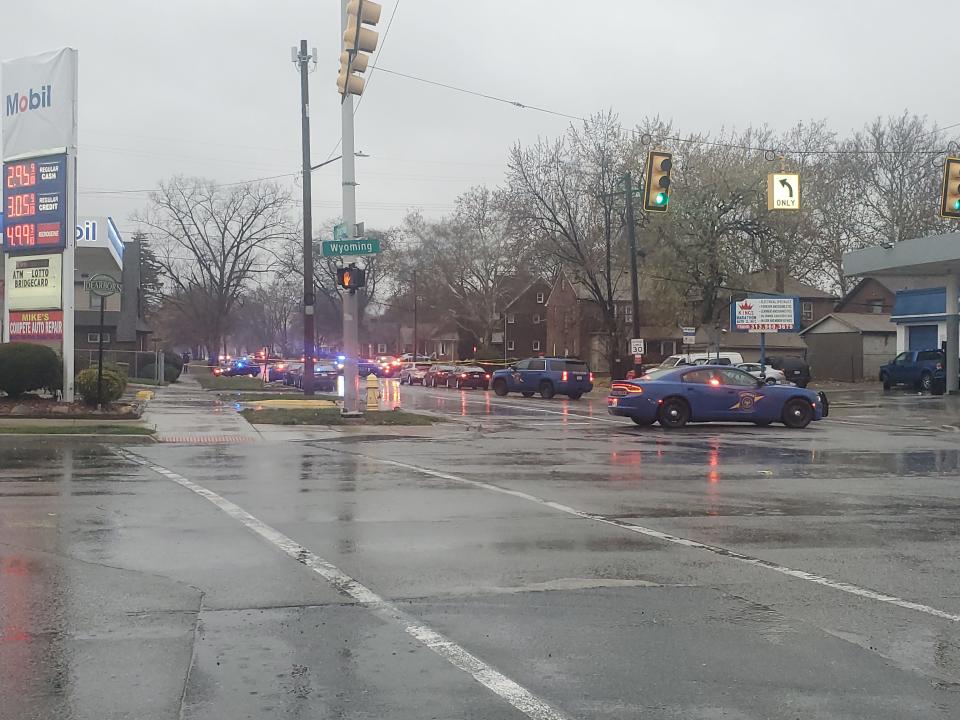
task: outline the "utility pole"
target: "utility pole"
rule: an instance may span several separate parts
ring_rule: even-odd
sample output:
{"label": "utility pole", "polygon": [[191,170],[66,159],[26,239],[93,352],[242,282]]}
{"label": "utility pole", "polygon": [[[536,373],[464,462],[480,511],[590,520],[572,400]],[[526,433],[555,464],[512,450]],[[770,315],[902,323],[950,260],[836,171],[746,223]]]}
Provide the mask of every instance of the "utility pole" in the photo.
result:
{"label": "utility pole", "polygon": [[417,363],[418,329],[418,308],[417,285],[417,274],[415,268],[413,271],[413,362]]}
{"label": "utility pole", "polygon": [[309,62],[314,59],[307,51],[307,40],[300,40],[300,47],[295,59],[300,73],[302,130],[302,177],[303,199],[303,327],[304,362],[302,381],[303,394],[309,396],[314,394],[315,310],[313,247],[312,234],[312,206],[310,132],[308,78]]}
{"label": "utility pole", "polygon": [[624,186],[626,209],[626,219],[630,256],[631,291],[632,309],[632,338],[640,338],[639,296],[637,258],[636,233],[633,200],[632,176],[628,170],[624,177]]}

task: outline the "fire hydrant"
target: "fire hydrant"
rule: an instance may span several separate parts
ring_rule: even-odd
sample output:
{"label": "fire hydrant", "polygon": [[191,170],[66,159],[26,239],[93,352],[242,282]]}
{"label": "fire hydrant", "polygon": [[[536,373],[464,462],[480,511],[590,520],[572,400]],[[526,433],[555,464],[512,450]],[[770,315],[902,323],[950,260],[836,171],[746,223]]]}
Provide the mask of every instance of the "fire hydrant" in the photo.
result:
{"label": "fire hydrant", "polygon": [[366,410],[379,410],[380,389],[378,379],[374,373],[369,373],[366,378]]}

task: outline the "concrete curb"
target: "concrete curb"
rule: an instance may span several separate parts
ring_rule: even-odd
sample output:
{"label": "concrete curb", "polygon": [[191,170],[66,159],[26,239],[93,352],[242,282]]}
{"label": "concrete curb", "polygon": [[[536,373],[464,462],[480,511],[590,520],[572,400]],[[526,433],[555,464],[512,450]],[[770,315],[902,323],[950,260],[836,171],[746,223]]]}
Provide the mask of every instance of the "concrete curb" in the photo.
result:
{"label": "concrete curb", "polygon": [[158,442],[157,438],[153,435],[102,434],[70,433],[6,433],[0,432],[0,442],[5,438],[32,439],[58,439],[62,440],[79,439],[104,443],[121,441],[127,444],[154,444]]}

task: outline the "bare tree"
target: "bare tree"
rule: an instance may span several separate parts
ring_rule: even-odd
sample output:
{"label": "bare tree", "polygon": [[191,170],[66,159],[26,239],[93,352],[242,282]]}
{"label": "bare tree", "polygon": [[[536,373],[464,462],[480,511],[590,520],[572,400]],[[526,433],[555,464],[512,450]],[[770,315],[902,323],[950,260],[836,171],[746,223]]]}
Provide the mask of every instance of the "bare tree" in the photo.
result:
{"label": "bare tree", "polygon": [[413,242],[406,248],[408,275],[415,268],[422,279],[419,293],[430,307],[443,309],[459,328],[477,341],[483,352],[490,352],[493,330],[501,325],[495,318],[522,288],[522,284],[532,281],[539,269],[533,257],[531,245],[519,238],[504,207],[504,197],[485,187],[480,186],[469,189],[458,198],[454,215],[437,221],[426,221],[419,212],[409,212],[404,225],[406,237]]}
{"label": "bare tree", "polygon": [[149,196],[151,205],[146,214],[134,219],[155,231],[158,238],[157,259],[172,290],[169,300],[180,305],[186,314],[193,317],[208,348],[222,348],[225,337],[231,328],[234,312],[242,295],[249,287],[258,272],[265,269],[262,251],[274,241],[290,237],[290,224],[285,212],[291,201],[288,192],[273,184],[255,183],[226,187],[204,180],[175,177]]}
{"label": "bare tree", "polygon": [[938,214],[938,201],[941,189],[942,157],[947,144],[944,133],[921,117],[904,112],[900,117],[878,118],[852,139],[851,148],[856,154],[857,165],[847,166],[853,173],[857,195],[867,210],[862,219],[861,235],[868,245],[886,241],[895,242],[944,231],[946,226]]}
{"label": "bare tree", "polygon": [[506,188],[514,219],[529,238],[555,259],[577,281],[585,287],[601,312],[607,343],[604,349],[611,366],[624,351],[623,329],[616,316],[618,299],[622,294],[621,283],[630,284],[625,272],[625,250],[621,235],[624,223],[622,182],[627,148],[626,135],[615,114],[609,112],[593,116],[581,126],[571,126],[563,137],[555,140],[541,140],[529,147],[514,146],[509,155]]}
{"label": "bare tree", "polygon": [[278,351],[285,357],[293,355],[295,344],[298,349],[301,344],[293,342],[293,329],[297,323],[297,312],[301,309],[302,282],[284,273],[278,273],[269,279],[262,279],[255,288],[241,296],[237,325],[247,347],[258,347],[265,346]]}

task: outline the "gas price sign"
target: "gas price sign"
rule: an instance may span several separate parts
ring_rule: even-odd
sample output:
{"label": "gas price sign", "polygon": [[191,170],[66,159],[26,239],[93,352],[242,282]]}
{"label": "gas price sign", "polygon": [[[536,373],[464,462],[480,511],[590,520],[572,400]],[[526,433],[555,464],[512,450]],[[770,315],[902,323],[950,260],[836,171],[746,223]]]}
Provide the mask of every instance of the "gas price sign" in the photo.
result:
{"label": "gas price sign", "polygon": [[3,166],[3,205],[5,213],[5,222],[2,242],[3,250],[10,254],[63,249],[66,243],[66,176],[67,164],[65,155],[56,155],[6,162]]}

